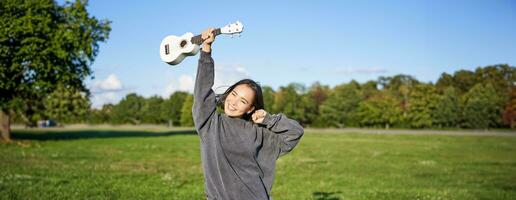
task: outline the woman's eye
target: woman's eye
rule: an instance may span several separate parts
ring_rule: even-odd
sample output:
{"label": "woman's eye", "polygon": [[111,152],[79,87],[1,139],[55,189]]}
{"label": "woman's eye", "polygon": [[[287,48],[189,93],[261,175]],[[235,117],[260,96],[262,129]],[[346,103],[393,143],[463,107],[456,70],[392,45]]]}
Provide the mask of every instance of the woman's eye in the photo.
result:
{"label": "woman's eye", "polygon": [[240,101],[244,104],[246,104],[246,102],[244,101]]}

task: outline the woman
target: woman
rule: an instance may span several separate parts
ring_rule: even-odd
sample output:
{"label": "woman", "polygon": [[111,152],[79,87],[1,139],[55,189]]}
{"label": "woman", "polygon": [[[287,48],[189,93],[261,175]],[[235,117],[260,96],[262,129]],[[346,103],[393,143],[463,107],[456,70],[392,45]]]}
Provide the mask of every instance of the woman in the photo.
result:
{"label": "woman", "polygon": [[[218,101],[212,89],[214,78],[214,63],[211,57],[211,47],[215,37],[210,28],[202,32],[203,45],[199,61],[194,92],[193,117],[196,129],[201,139],[201,157],[204,171],[206,199],[233,199],[238,200],[269,199],[274,177],[275,163],[278,157],[290,152],[296,145],[303,134],[303,129],[296,121],[289,119],[283,114],[270,115],[263,108],[263,98],[260,86],[253,81],[248,79],[240,81],[227,89]],[[216,112],[217,103],[220,103],[224,110],[224,115]]]}

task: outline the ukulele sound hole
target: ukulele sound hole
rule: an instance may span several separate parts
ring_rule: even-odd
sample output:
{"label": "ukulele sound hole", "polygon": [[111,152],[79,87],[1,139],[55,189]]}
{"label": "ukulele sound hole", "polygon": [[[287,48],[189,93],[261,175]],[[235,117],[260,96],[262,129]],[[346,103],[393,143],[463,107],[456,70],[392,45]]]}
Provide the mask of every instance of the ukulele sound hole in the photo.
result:
{"label": "ukulele sound hole", "polygon": [[187,42],[188,41],[185,40],[181,41],[180,46],[182,48],[184,48],[186,46]]}

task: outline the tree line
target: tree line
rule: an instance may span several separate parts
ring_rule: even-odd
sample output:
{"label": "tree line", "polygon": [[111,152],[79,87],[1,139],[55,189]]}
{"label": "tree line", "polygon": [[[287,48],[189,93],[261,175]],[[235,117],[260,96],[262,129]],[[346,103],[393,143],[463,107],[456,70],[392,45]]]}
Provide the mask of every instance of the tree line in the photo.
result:
{"label": "tree line", "polygon": [[[422,82],[411,76],[402,74],[388,77],[383,77],[363,83],[352,81],[331,87],[316,82],[308,87],[298,83],[292,83],[275,90],[267,85],[262,87],[266,111],[273,113],[283,113],[308,127],[365,127],[388,128],[392,127],[403,128],[473,128],[478,129],[516,127],[516,68],[505,64],[480,67],[473,71],[459,70],[452,74],[443,73],[435,84]],[[128,94],[118,104],[108,104],[99,109],[92,109],[86,95],[81,95],[80,91],[70,92],[63,87],[59,88],[44,99],[41,112],[32,111],[33,115],[16,115],[15,120],[24,123],[33,123],[38,119],[54,119],[61,123],[120,124],[165,124],[175,126],[193,126],[191,111],[193,101],[192,94],[180,91],[175,92],[167,98],[156,96],[146,98],[134,93]]]}

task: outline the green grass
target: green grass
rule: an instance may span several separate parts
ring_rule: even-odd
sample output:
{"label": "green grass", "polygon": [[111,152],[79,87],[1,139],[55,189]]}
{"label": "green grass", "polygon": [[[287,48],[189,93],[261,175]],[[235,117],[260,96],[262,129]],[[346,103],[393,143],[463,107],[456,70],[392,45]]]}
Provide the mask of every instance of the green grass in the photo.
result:
{"label": "green grass", "polygon": [[[321,200],[354,199],[516,199],[516,137],[500,136],[475,136],[363,134],[315,133],[307,132],[294,151],[278,160],[272,197],[276,200],[287,199],[317,199]],[[200,158],[198,137],[190,131],[157,131],[129,130],[117,131],[109,130],[28,131],[16,130],[13,135],[19,142],[8,144],[0,143],[0,199],[204,199],[203,178]]]}

